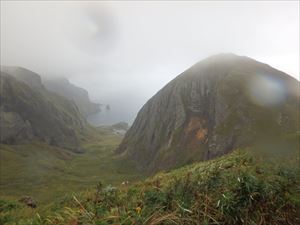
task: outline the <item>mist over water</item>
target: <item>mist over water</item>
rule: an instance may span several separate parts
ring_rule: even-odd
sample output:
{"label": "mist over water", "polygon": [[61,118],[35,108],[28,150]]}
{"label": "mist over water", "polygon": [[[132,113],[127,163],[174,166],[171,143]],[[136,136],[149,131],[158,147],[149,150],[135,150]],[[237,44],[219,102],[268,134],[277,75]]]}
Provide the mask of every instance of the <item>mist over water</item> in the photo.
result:
{"label": "mist over water", "polygon": [[115,109],[114,107],[114,110],[107,110],[105,109],[100,112],[99,112],[96,114],[91,115],[87,117],[87,121],[92,125],[95,126],[112,125],[118,122],[125,122],[129,124],[130,125],[132,124],[135,116],[134,113],[130,114],[120,110],[123,110],[119,108],[118,107],[117,105]]}
{"label": "mist over water", "polygon": [[125,122],[129,124],[131,126],[138,112],[142,106],[142,102],[139,106],[136,101],[131,104],[130,104],[129,100],[128,102],[121,102],[117,100],[109,100],[111,101],[107,104],[109,105],[109,109],[107,109],[107,105],[102,103],[101,107],[101,111],[95,114],[87,116],[87,120],[91,125],[96,126],[102,126],[111,125],[115,124],[119,122]]}

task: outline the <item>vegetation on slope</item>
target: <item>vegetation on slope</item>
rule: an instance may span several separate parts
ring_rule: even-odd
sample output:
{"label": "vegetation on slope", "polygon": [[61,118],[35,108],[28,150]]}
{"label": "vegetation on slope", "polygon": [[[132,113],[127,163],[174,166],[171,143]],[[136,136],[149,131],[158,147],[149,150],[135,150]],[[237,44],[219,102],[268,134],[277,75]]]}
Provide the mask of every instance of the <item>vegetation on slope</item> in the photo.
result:
{"label": "vegetation on slope", "polygon": [[[255,154],[253,149],[237,150],[230,154],[214,160],[194,164],[165,173],[160,173],[146,181],[127,186],[114,187],[110,185],[107,186],[99,183],[95,191],[72,195],[54,203],[38,215],[35,210],[25,211],[18,203],[2,201],[0,207],[2,223],[13,224],[50,224],[54,225],[65,224],[96,224],[100,225],[113,224],[196,224],[299,224],[300,193],[299,186],[299,156],[285,154],[270,158],[259,154]],[[24,215],[28,216],[27,220]]]}

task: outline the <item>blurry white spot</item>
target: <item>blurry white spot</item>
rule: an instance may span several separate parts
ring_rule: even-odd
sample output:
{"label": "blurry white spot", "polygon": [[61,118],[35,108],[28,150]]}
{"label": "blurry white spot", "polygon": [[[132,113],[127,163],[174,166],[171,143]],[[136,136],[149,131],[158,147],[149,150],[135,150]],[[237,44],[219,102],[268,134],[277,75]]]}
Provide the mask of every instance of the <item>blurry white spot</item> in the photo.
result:
{"label": "blurry white spot", "polygon": [[95,7],[90,7],[84,8],[78,11],[70,11],[67,18],[67,22],[68,26],[64,27],[63,33],[66,34],[69,43],[70,42],[78,49],[93,56],[102,56],[105,54],[111,53],[114,48],[117,38],[116,31],[117,33],[117,28],[114,15],[107,8],[99,6]]}
{"label": "blurry white spot", "polygon": [[253,103],[263,106],[270,106],[279,104],[284,100],[285,96],[285,90],[282,83],[278,80],[276,78],[270,77],[266,75],[259,75],[261,76],[256,76],[250,80],[248,88],[249,97]]}
{"label": "blurry white spot", "polygon": [[87,26],[89,30],[92,34],[97,34],[95,33],[99,32],[99,26],[95,23],[92,21],[88,21],[87,24]]}

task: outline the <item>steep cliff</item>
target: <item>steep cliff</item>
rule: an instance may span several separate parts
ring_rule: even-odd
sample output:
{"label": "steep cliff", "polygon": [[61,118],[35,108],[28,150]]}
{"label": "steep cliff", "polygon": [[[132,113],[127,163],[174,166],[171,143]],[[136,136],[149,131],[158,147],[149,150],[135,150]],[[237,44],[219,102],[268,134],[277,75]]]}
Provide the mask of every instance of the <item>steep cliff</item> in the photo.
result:
{"label": "steep cliff", "polygon": [[75,102],[78,107],[80,112],[85,116],[91,115],[96,113],[100,111],[100,104],[95,103],[91,102],[89,96],[88,92],[84,89],[76,86],[70,83],[67,79],[63,78],[58,78],[60,79],[52,79],[50,80],[44,79],[43,82],[46,88],[51,91],[66,98]]}
{"label": "steep cliff", "polygon": [[298,82],[290,76],[267,65],[246,57],[237,56],[232,54],[221,54],[206,59],[196,64],[178,76],[164,87],[145,104],[139,112],[134,122],[116,152],[137,161],[141,169],[150,171],[175,167],[195,161],[207,160],[227,153],[238,147],[259,144],[271,146],[272,142],[284,134],[299,130],[299,105]]}
{"label": "steep cliff", "polygon": [[22,67],[8,66],[1,66],[1,71],[14,77],[18,80],[23,82],[32,88],[39,89],[40,89],[44,88],[42,82],[40,75],[34,72]]}
{"label": "steep cliff", "polygon": [[8,74],[9,70],[1,71],[0,79],[1,83],[0,101],[0,119],[1,143],[15,144],[37,140],[45,142],[51,145],[68,148],[74,151],[80,150],[79,136],[83,133],[86,126],[86,122],[79,112],[77,107],[73,102],[51,92],[47,91],[41,83],[41,79],[39,75],[28,70],[20,68],[18,71],[19,76]]}

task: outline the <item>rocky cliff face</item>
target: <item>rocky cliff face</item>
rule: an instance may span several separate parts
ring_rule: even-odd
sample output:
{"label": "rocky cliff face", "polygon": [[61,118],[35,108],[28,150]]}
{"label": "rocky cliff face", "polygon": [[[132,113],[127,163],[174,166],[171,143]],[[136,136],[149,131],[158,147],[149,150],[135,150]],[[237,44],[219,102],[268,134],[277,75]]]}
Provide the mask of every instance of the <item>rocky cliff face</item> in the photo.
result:
{"label": "rocky cliff face", "polygon": [[247,57],[242,57],[231,54],[222,54],[203,60],[184,72],[169,83],[148,101],[139,112],[134,122],[116,152],[137,161],[140,168],[150,171],[175,167],[195,161],[210,159],[224,154],[238,147],[252,145],[259,142],[268,143],[285,133],[298,131],[299,127],[299,117],[298,113],[299,107],[298,81],[283,73],[265,64],[260,63]]}
{"label": "rocky cliff face", "polygon": [[21,67],[5,66],[1,66],[1,71],[5,73],[15,77],[18,80],[23,82],[32,88],[39,89],[44,88],[42,82],[40,75],[39,75],[36,73],[27,69]]}
{"label": "rocky cliff face", "polygon": [[51,91],[66,98],[75,102],[78,107],[80,112],[85,116],[91,115],[96,113],[100,111],[100,105],[96,103],[91,102],[88,93],[85,89],[78,87],[70,83],[67,79],[61,78],[58,79],[46,80],[42,80],[46,88]]}
{"label": "rocky cliff face", "polygon": [[0,142],[10,144],[22,143],[34,140],[44,141],[52,145],[68,148],[74,151],[78,151],[80,147],[79,136],[84,130],[86,126],[86,122],[79,112],[77,107],[73,102],[51,92],[47,91],[41,83],[41,78],[36,74],[28,70],[24,70],[24,76],[22,76],[22,70],[18,76],[7,74],[11,71],[6,70],[6,72],[1,71],[0,79],[1,83],[0,101],[0,127],[1,135]]}

